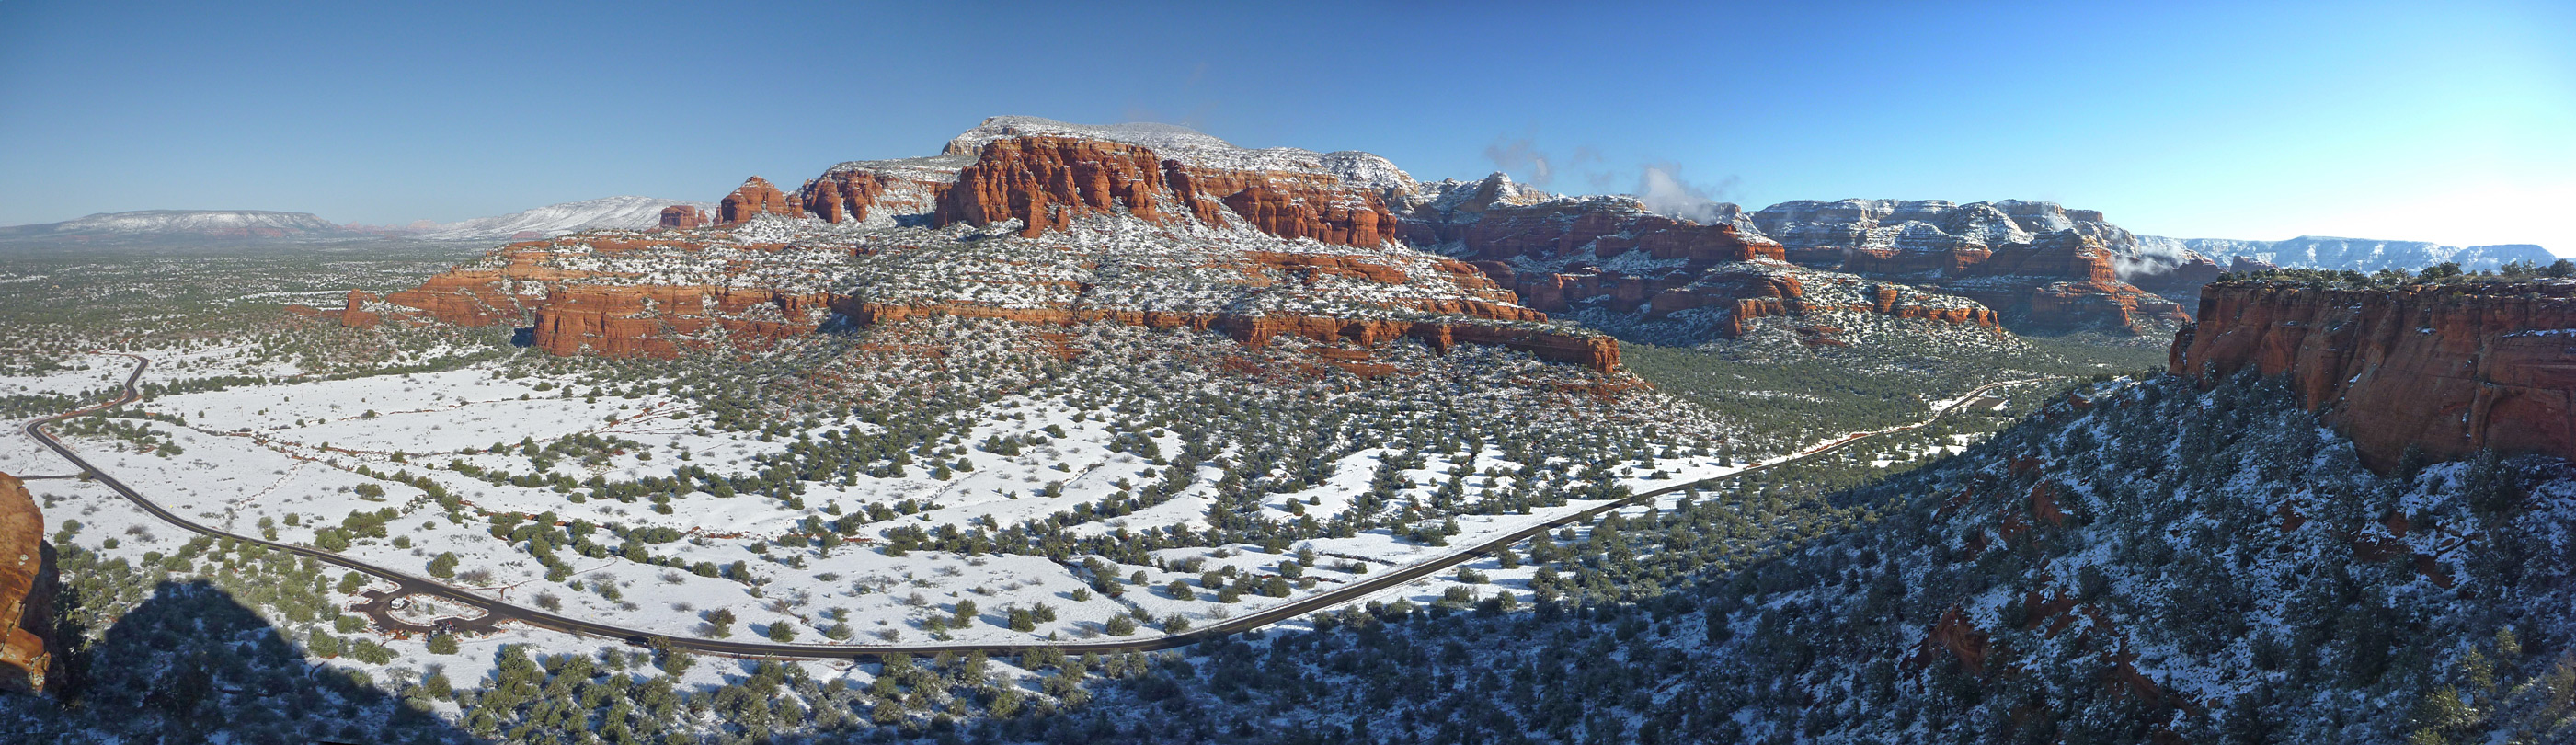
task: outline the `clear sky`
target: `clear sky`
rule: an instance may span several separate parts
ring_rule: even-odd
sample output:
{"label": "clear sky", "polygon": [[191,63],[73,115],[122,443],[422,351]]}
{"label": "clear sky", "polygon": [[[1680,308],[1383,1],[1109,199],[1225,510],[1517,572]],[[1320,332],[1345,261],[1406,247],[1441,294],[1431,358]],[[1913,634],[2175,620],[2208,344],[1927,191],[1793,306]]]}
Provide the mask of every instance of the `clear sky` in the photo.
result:
{"label": "clear sky", "polygon": [[1799,198],[2043,199],[2106,211],[2114,222],[2151,235],[2272,239],[2314,234],[2471,244],[2529,242],[2576,254],[2576,2],[2314,3],[1908,3],[1187,3],[1094,11],[1089,3],[313,3],[0,0],[0,225],[135,209],[277,209],[370,223],[453,220],[617,193],[713,200],[753,173],[791,185],[840,160],[923,155],[987,115],[1024,114],[1089,123],[1147,120],[1187,124],[1243,145],[1376,151],[1421,178],[1474,178],[1499,167],[1560,192],[1635,192],[1651,165],[1719,198],[1755,206]]}

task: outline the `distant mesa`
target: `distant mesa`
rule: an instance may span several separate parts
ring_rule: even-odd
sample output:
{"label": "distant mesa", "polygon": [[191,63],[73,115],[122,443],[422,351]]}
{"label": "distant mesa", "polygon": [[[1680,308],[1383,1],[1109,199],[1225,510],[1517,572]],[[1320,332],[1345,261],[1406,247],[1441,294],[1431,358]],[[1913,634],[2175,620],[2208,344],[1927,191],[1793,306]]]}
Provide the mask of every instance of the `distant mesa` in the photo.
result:
{"label": "distant mesa", "polygon": [[114,246],[175,247],[344,242],[389,239],[444,241],[532,240],[594,229],[648,229],[661,224],[664,209],[677,206],[702,211],[713,210],[714,204],[648,197],[620,196],[551,205],[510,214],[446,223],[418,221],[406,226],[338,224],[309,213],[250,210],[154,210],[97,214],[57,223],[0,227],[0,245],[37,248]]}
{"label": "distant mesa", "polygon": [[42,694],[51,664],[52,604],[58,588],[53,548],[44,541],[44,521],[38,506],[19,478],[0,472],[0,691],[30,694]]}
{"label": "distant mesa", "polygon": [[0,227],[0,243],[26,245],[213,244],[259,242],[287,242],[364,239],[374,237],[371,233],[345,227],[309,213],[248,210],[150,210],[96,214],[62,222]]}
{"label": "distant mesa", "polygon": [[2545,249],[2534,244],[2508,244],[2456,247],[2426,242],[2306,236],[2276,241],[2217,239],[2175,239],[2141,235],[2148,246],[2190,251],[2219,260],[2245,258],[2283,268],[2306,268],[2371,272],[2383,269],[2415,269],[2446,262],[2457,263],[2466,271],[2494,270],[2516,260],[2545,266],[2558,258]]}
{"label": "distant mesa", "polygon": [[667,208],[688,207],[694,210],[712,209],[713,205],[702,202],[635,196],[612,197],[555,204],[514,213],[441,224],[418,233],[416,237],[423,240],[461,241],[533,240],[584,231],[604,229],[643,230],[661,225]]}

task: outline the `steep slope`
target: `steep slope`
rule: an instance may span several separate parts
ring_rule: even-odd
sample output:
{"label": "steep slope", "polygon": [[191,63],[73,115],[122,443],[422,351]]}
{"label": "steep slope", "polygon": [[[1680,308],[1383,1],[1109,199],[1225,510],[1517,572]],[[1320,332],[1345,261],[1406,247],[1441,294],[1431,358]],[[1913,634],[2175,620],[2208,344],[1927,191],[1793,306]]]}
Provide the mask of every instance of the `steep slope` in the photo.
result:
{"label": "steep slope", "polygon": [[[1734,663],[1705,686],[1751,695],[1719,705],[1760,716],[1759,734],[1838,733],[1816,739],[1916,739],[1944,732],[1979,732],[1978,739],[2400,742],[2426,728],[2457,737],[2472,721],[2427,723],[2424,702],[2451,699],[2493,717],[2482,725],[2504,730],[2565,717],[2513,684],[2549,674],[2574,625],[2565,546],[2576,510],[2576,475],[2561,461],[2467,461],[2388,478],[2363,470],[2351,445],[2321,428],[2285,388],[2240,380],[2203,394],[2178,377],[2137,385],[2106,385],[1945,465],[1844,497],[1854,504],[1896,504],[1877,528],[1822,542],[1742,577],[1710,607],[1724,621],[1706,627],[1713,657]],[[1823,709],[1801,709],[1807,696],[1850,689]]]}
{"label": "steep slope", "polygon": [[634,196],[610,197],[549,205],[515,213],[440,224],[417,237],[428,240],[467,241],[549,238],[569,233],[598,229],[640,230],[660,226],[662,214],[670,207],[686,207],[696,210],[713,209],[710,203]]}
{"label": "steep slope", "polygon": [[2423,242],[2307,236],[2277,241],[2218,239],[2177,239],[2154,236],[2139,236],[2152,250],[2189,251],[2222,261],[2240,257],[2288,268],[2308,268],[2370,272],[2386,268],[2415,269],[2446,262],[2458,263],[2467,271],[2494,270],[2509,262],[2522,261],[2545,266],[2558,258],[2540,246],[2528,244],[2511,244],[2459,247]]}
{"label": "steep slope", "polygon": [[[2434,466],[2412,475],[2376,476],[2282,386],[2241,378],[2202,392],[2184,377],[2102,383],[1947,461],[1831,498],[1850,511],[1775,522],[1781,492],[1767,485],[1613,516],[1514,549],[1543,568],[1530,582],[1538,612],[1511,612],[1523,596],[1465,597],[1426,610],[1408,602],[1337,614],[1263,644],[1202,644],[1199,658],[1130,679],[1078,713],[1072,731],[1111,731],[1135,740],[1191,741],[1191,721],[1247,742],[1557,741],[1562,742],[2325,742],[2370,743],[2560,742],[2576,733],[2576,611],[2569,542],[2576,539],[2576,470],[2555,459],[2485,459]],[[1208,712],[1202,717],[1133,716],[1150,704]],[[1264,728],[1265,713],[1294,708],[1299,727]]]}
{"label": "steep slope", "polygon": [[2434,459],[2460,458],[2483,448],[2576,458],[2576,282],[2479,282],[2413,285],[2394,290],[2275,281],[2250,280],[2214,284],[2203,295],[2199,323],[2177,334],[2170,369],[2209,381],[2249,370],[2268,376],[2286,376],[2308,407],[2319,410],[2358,445],[2365,461],[2382,468],[2397,464],[2411,447]]}
{"label": "steep slope", "polygon": [[197,244],[271,240],[340,240],[370,237],[368,233],[350,229],[311,214],[249,210],[150,210],[95,214],[65,222],[0,227],[0,243],[81,245],[88,244]]}

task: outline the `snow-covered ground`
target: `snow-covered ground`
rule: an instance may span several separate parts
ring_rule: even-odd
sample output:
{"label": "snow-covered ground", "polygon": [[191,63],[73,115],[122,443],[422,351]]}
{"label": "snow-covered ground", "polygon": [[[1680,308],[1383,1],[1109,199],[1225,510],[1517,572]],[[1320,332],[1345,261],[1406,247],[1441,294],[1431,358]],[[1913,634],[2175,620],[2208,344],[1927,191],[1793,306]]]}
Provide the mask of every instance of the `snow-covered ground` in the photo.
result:
{"label": "snow-covered ground", "polygon": [[[590,485],[669,477],[685,467],[721,474],[750,473],[808,436],[882,429],[855,416],[824,417],[789,438],[715,430],[703,403],[669,394],[619,391],[579,377],[490,361],[447,371],[313,379],[241,346],[210,345],[155,353],[145,384],[236,376],[266,380],[148,398],[117,419],[159,433],[140,443],[97,434],[67,438],[86,457],[174,512],[224,530],[309,546],[383,513],[381,538],[353,530],[341,554],[422,576],[442,554],[456,557],[451,583],[571,615],[670,636],[713,636],[712,612],[731,613],[730,638],[763,638],[783,624],[798,643],[1032,642],[1101,638],[1115,616],[1142,619],[1133,638],[1150,638],[1175,616],[1198,626],[1289,602],[1605,504],[1581,499],[1520,514],[1457,514],[1446,546],[1428,545],[1384,526],[1293,542],[1278,554],[1245,544],[1154,549],[1149,564],[1112,562],[1120,597],[1097,591],[1080,554],[1063,563],[1032,555],[888,550],[894,530],[994,529],[1051,519],[1170,478],[1173,465],[1134,452],[1143,437],[1168,454],[1188,445],[1163,429],[1120,430],[1097,404],[1054,394],[1001,396],[960,416],[972,422],[936,454],[897,474],[806,481],[796,501],[750,492],[719,496],[703,490],[610,499]],[[136,560],[174,552],[193,535],[155,519],[96,483],[31,481],[54,525],[77,518],[83,547]],[[1224,471],[1207,464],[1168,500],[1126,513],[1071,522],[1067,535],[1118,540],[1140,531],[1207,530]],[[1330,476],[1311,488],[1261,497],[1259,516],[1279,522],[1343,512],[1369,491],[1387,448],[1363,448],[1337,456]],[[1466,467],[1467,503],[1520,485],[1520,465],[1490,444],[1472,452],[1438,453],[1404,471],[1398,505],[1424,499]],[[467,639],[457,655],[430,655],[420,640],[384,640],[399,656],[377,672],[440,665],[464,680],[492,665],[494,644],[533,643],[537,652],[594,650],[600,641],[512,627],[492,637]],[[1479,597],[1529,592],[1530,565],[1506,569],[1487,556],[1464,564],[1488,576],[1466,583],[1453,569],[1356,599],[1429,604],[1459,586]],[[1615,482],[1640,492],[1736,473],[1749,464],[1667,450],[1669,456],[1616,469]],[[110,388],[131,369],[128,358],[93,355],[49,374],[0,378],[0,391],[79,392]],[[1224,603],[1203,572],[1277,576],[1302,550],[1315,558],[1285,598],[1249,593]],[[525,542],[495,536],[495,522],[546,517],[556,521],[553,572]],[[0,470],[43,475],[72,469],[22,436],[0,445]],[[864,523],[835,548],[792,538],[847,515]],[[564,438],[598,438],[610,447],[529,457]],[[1044,607],[1054,614],[1025,632],[1010,628],[1011,610]],[[651,562],[623,558],[620,535],[643,536],[667,528],[640,548]],[[586,525],[602,556],[582,555],[561,536]],[[1006,455],[976,444],[1016,438],[1033,443]],[[977,607],[969,623],[952,623],[964,601]],[[1175,580],[1193,589],[1186,600],[1169,593]],[[452,511],[422,485],[453,495]]]}

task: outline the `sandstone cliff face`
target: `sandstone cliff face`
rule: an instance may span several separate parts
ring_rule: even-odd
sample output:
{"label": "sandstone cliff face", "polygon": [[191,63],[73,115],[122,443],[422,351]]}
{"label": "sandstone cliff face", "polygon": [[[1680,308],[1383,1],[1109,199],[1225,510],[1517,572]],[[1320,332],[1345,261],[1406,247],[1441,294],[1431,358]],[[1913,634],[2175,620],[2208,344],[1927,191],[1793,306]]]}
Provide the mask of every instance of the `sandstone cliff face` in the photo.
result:
{"label": "sandstone cliff face", "polygon": [[955,183],[941,193],[933,224],[986,224],[1008,219],[1021,219],[1026,238],[1068,226],[1076,217],[1122,212],[1149,222],[1166,223],[1182,220],[1221,224],[1229,213],[1261,231],[1286,238],[1307,238],[1328,244],[1379,247],[1396,221],[1374,194],[1338,183],[1328,174],[1248,170],[1219,170],[1166,159],[1145,147],[1124,143],[1053,136],[1027,136],[984,143],[977,152],[977,160],[958,173]]}
{"label": "sandstone cliff face", "polygon": [[52,619],[51,608],[57,584],[52,548],[44,542],[44,520],[35,501],[18,478],[0,472],[0,691],[41,694],[50,665]]}
{"label": "sandstone cliff face", "polygon": [[987,144],[975,163],[961,171],[954,185],[941,195],[936,219],[939,224],[964,223],[979,225],[1010,219],[1022,219],[1024,238],[1069,226],[1071,220],[1089,214],[1111,213],[1123,208],[1138,219],[1162,223],[1169,192],[1160,158],[1145,148],[1119,143],[1056,137],[1027,137]]}
{"label": "sandstone cliff face", "polygon": [[2185,327],[2176,337],[2169,362],[2174,373],[2210,379],[2251,369],[2265,375],[2286,375],[2311,409],[2320,411],[2355,443],[2366,463],[2383,468],[2397,463],[2410,446],[2441,460],[2465,456],[2482,448],[2576,458],[2576,284],[2561,282],[2478,285],[2419,285],[2396,289],[2331,289],[2280,284],[2221,282],[2204,290],[2197,324]]}

